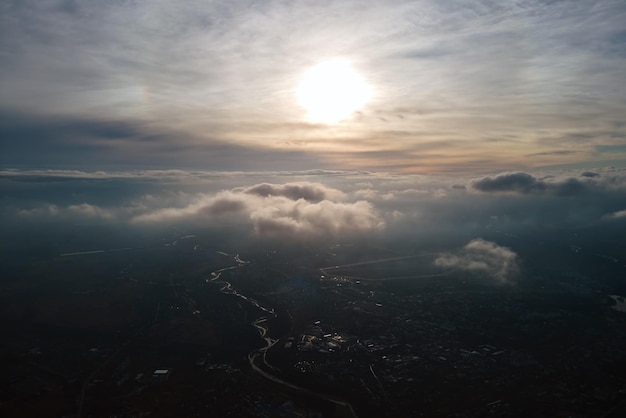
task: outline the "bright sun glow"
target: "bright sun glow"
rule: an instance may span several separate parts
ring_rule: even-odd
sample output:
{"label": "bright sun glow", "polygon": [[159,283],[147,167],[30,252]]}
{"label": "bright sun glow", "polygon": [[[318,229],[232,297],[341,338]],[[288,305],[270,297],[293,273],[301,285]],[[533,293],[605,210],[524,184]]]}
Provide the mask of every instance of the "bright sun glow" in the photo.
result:
{"label": "bright sun glow", "polygon": [[371,94],[370,87],[361,76],[354,71],[347,61],[338,59],[324,62],[310,69],[305,75],[297,91],[298,102],[307,110],[309,119],[314,122],[327,123],[335,123],[348,118],[366,103]]}

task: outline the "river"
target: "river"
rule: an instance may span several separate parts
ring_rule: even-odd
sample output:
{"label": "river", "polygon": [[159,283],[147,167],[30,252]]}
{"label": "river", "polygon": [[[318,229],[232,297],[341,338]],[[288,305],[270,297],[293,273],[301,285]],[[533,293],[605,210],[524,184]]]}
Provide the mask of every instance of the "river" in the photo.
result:
{"label": "river", "polygon": [[221,285],[220,290],[222,293],[235,296],[256,307],[262,312],[261,316],[254,319],[250,324],[258,331],[259,335],[265,344],[261,347],[251,351],[248,355],[248,361],[252,370],[261,376],[300,394],[326,401],[346,409],[351,416],[357,418],[357,415],[352,406],[349,402],[321,393],[310,390],[284,380],[276,374],[278,369],[269,363],[266,356],[269,349],[275,345],[279,340],[269,337],[269,321],[279,316],[274,308],[268,307],[251,297],[245,295],[236,290],[231,283],[221,278],[223,272],[240,268],[251,263],[240,258],[239,254],[233,255],[218,251],[217,253],[226,257],[232,257],[236,265],[220,269],[211,273],[211,277],[205,280],[208,283],[216,283]]}

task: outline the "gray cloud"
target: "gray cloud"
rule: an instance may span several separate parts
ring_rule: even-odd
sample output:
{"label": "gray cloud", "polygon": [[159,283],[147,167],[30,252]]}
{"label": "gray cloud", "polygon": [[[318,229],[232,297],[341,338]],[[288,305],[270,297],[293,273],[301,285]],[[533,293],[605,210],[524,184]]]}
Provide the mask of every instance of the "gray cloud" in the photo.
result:
{"label": "gray cloud", "polygon": [[216,199],[209,204],[199,209],[198,208],[198,212],[209,217],[235,213],[242,211],[246,208],[245,202],[234,199],[230,199],[225,197],[221,199]]}
{"label": "gray cloud", "polygon": [[329,188],[319,183],[301,182],[303,183],[278,185],[265,183],[242,189],[244,193],[257,195],[262,197],[275,196],[283,196],[293,200],[303,199],[308,201],[317,202],[327,199],[342,199],[343,193],[338,190]]}
{"label": "gray cloud", "polygon": [[473,180],[469,183],[469,187],[473,190],[485,193],[503,193],[526,194],[542,194],[571,195],[580,193],[585,190],[586,184],[577,179],[572,177],[558,180],[547,178],[538,178],[530,174],[523,172],[506,172],[493,176],[488,176]]}
{"label": "gray cloud", "polygon": [[581,151],[565,150],[556,150],[552,151],[548,151],[536,153],[527,154],[528,157],[544,156],[557,155],[570,155],[575,154],[580,152]]}
{"label": "gray cloud", "polygon": [[519,262],[517,254],[509,248],[501,246],[493,242],[478,238],[471,241],[464,246],[463,250],[456,254],[445,254],[440,256],[435,260],[435,264],[442,267],[466,270],[471,272],[484,274],[494,279],[500,283],[511,283],[519,274]]}
{"label": "gray cloud", "polygon": [[[267,170],[276,168],[276,159],[280,159],[283,170],[287,171],[304,167],[315,167],[321,170],[331,165],[320,156],[310,154],[303,150],[275,149],[249,143],[235,143],[217,138],[197,137],[174,127],[155,126],[152,122],[137,118],[124,117],[109,119],[95,117],[35,116],[16,113],[0,112],[0,165],[7,167],[61,167],[79,170],[95,168],[108,171],[112,168],[141,169],[151,168],[167,171],[162,168],[183,167],[187,169],[204,169],[209,166],[215,170],[226,170],[233,171],[233,167],[243,170]],[[71,163],[59,163],[67,160]]]}

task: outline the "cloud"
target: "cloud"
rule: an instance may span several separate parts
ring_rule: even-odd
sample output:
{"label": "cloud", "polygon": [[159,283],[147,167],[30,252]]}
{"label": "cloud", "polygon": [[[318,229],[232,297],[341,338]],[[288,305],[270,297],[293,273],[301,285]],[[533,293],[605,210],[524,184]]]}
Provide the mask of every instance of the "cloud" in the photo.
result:
{"label": "cloud", "polygon": [[302,182],[280,184],[261,183],[248,187],[240,187],[210,195],[199,196],[197,200],[185,206],[176,208],[164,208],[135,216],[131,221],[140,224],[182,220],[215,225],[229,218],[237,222],[247,222],[256,236],[271,237],[312,238],[326,236],[334,237],[384,229],[385,223],[368,201],[342,202],[345,194],[338,190],[318,183]]}
{"label": "cloud", "polygon": [[626,219],[626,209],[618,211],[612,213],[608,215],[608,218],[615,219]]}
{"label": "cloud", "polygon": [[[128,223],[137,226],[151,226],[164,223],[185,224],[210,227],[226,227],[236,234],[247,228],[248,233],[261,238],[309,239],[346,237],[358,234],[384,230],[386,224],[372,204],[362,199],[348,200],[348,195],[337,189],[318,182],[303,181],[279,184],[266,182],[209,193],[165,193],[163,189],[159,195],[148,194],[137,198],[104,207],[92,203],[44,204],[16,211],[17,219],[24,221],[70,222],[76,219],[104,222]],[[12,170],[7,177],[19,184],[31,182],[72,189],[74,182],[90,181],[96,187],[109,184],[105,173],[51,172],[46,177],[45,172],[35,171],[30,175]],[[190,181],[189,173],[157,172],[141,173],[114,173],[108,177],[124,184],[139,181],[151,184],[159,180],[162,185],[184,183]],[[207,173],[199,173],[203,177],[208,177],[209,184],[216,180]],[[242,174],[240,180],[250,176]]]}
{"label": "cloud", "polygon": [[515,252],[508,248],[499,245],[493,242],[485,240],[481,238],[477,238],[465,245],[462,251],[457,254],[448,253],[442,255],[435,260],[435,264],[442,267],[466,270],[471,272],[484,274],[501,283],[511,283],[519,274],[518,256]]}
{"label": "cloud", "polygon": [[35,220],[39,221],[49,219],[63,219],[69,221],[80,219],[81,220],[91,219],[92,220],[105,220],[109,221],[117,218],[114,210],[107,209],[94,205],[86,203],[81,204],[71,205],[64,207],[50,204],[35,208],[18,210],[17,214],[21,219]]}
{"label": "cloud", "polygon": [[97,206],[85,203],[77,205],[71,205],[66,209],[73,215],[105,219],[113,219],[114,217],[113,213],[109,210],[101,208]]}
{"label": "cloud", "polygon": [[235,213],[243,210],[247,207],[244,201],[231,198],[225,197],[220,199],[216,199],[211,203],[207,205],[200,208],[199,210],[203,215],[214,216],[218,216],[230,213]]}
{"label": "cloud", "polygon": [[302,183],[292,183],[280,185],[265,183],[242,189],[244,193],[256,195],[263,197],[274,196],[283,196],[293,200],[302,199],[313,202],[319,202],[326,199],[339,199],[343,198],[343,193],[338,190],[327,187],[319,183],[300,182]]}
{"label": "cloud", "polygon": [[548,151],[536,153],[532,153],[527,155],[529,157],[547,156],[554,155],[568,155],[575,154],[579,151],[567,150],[556,150],[552,151]]}
{"label": "cloud", "polygon": [[265,205],[254,209],[250,214],[250,218],[256,233],[260,235],[278,236],[286,234],[291,235],[301,234],[306,237],[325,236],[331,236],[335,237],[362,232],[379,230],[384,227],[384,222],[375,212],[371,204],[364,201],[359,201],[352,203],[337,203],[325,200],[317,203],[311,203],[299,198],[296,202],[285,200],[278,202],[272,202],[271,206]]}
{"label": "cloud", "polygon": [[[114,172],[89,172],[58,170],[0,170],[0,216],[16,226],[34,222],[63,223],[79,218],[81,223],[114,223],[147,230],[162,224],[186,228],[214,228],[236,239],[244,240],[252,236],[269,237],[333,239],[367,234],[368,239],[419,247],[437,242],[447,248],[464,245],[470,237],[476,236],[516,248],[511,240],[499,241],[505,236],[528,236],[539,231],[574,230],[606,227],[626,206],[626,170],[619,168],[594,168],[595,177],[580,176],[583,170],[559,170],[525,173],[514,187],[508,187],[510,179],[507,173],[471,180],[458,176],[432,176],[340,171],[217,172],[169,170],[141,170]],[[571,178],[583,185],[583,190],[576,193],[564,193]],[[489,184],[485,191],[476,190],[472,184]],[[498,179],[498,188],[480,179]]]}
{"label": "cloud", "polygon": [[[177,182],[199,180],[208,180],[212,182],[218,179],[222,180],[226,177],[247,178],[272,177],[303,176],[311,177],[316,176],[322,177],[327,176],[361,176],[366,177],[375,173],[360,171],[319,170],[309,170],[303,171],[299,170],[267,171],[234,171],[162,169],[149,169],[126,171],[106,171],[102,170],[92,171],[57,169],[25,169],[3,168],[0,171],[0,178],[5,177],[18,181],[32,182],[59,181],[70,179],[101,179],[105,180],[116,179],[144,179],[164,181],[171,180]],[[318,182],[308,184],[322,184]],[[308,182],[300,182],[305,184]]]}
{"label": "cloud", "polygon": [[[601,8],[593,2],[482,2],[478,0],[444,3],[440,1],[328,2],[231,1],[227,3],[192,0],[184,2],[62,2],[60,7],[34,0],[8,1],[0,15],[0,91],[0,108],[12,114],[25,114],[29,120],[0,127],[7,142],[0,153],[7,164],[74,167],[86,160],[85,166],[104,168],[123,160],[128,166],[177,167],[212,167],[235,170],[261,170],[287,164],[295,169],[349,167],[399,171],[448,172],[508,170],[611,158],[624,160],[623,139],[624,89],[622,81],[625,56],[623,26],[626,8],[621,2],[605,2]],[[320,61],[337,56],[348,58],[377,91],[377,98],[363,108],[357,119],[343,122],[338,129],[303,123],[304,110],[299,109],[292,94],[303,71]]]}
{"label": "cloud", "polygon": [[235,171],[239,170],[256,171],[274,170],[277,159],[281,161],[280,167],[286,171],[304,168],[328,169],[330,165],[318,156],[299,149],[268,147],[262,142],[250,143],[236,142],[215,136],[208,137],[206,133],[194,134],[175,126],[164,126],[127,115],[113,118],[102,116],[53,116],[29,115],[22,112],[0,111],[0,165],[7,167],[17,166],[26,167],[63,167],[71,170],[108,169],[155,169],[154,171],[179,171],[176,167],[183,167],[188,170],[203,169],[210,165],[214,170]]}
{"label": "cloud", "polygon": [[230,191],[224,191],[211,195],[199,194],[185,201],[181,202],[181,206],[175,207],[168,207],[155,209],[149,208],[145,211],[131,218],[131,222],[140,224],[145,223],[168,222],[184,220],[196,221],[197,220],[214,221],[219,218],[223,217],[236,215],[248,207],[248,202],[246,198]]}
{"label": "cloud", "polygon": [[585,183],[573,177],[558,180],[547,178],[538,178],[526,172],[506,172],[492,176],[488,176],[470,181],[468,185],[472,189],[479,192],[488,193],[530,194],[542,194],[571,195],[581,193],[585,188]]}

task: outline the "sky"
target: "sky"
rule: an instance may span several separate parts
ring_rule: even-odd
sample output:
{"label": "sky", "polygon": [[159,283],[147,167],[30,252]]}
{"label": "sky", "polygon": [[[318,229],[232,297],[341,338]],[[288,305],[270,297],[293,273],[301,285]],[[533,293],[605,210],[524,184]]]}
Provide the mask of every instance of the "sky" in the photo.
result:
{"label": "sky", "polygon": [[[573,169],[609,166],[622,167],[626,164],[626,3],[619,1],[500,0],[424,1],[184,1],[64,1],[4,0],[0,2],[0,168],[98,171],[183,170],[258,172],[265,171],[332,170],[478,176],[556,168]],[[342,120],[326,123],[309,119],[296,94],[311,67],[337,59],[345,61],[370,88],[367,100]]]}
{"label": "sky", "polygon": [[0,256],[10,261],[12,252],[44,245],[58,253],[97,250],[114,232],[132,241],[130,234],[207,234],[233,251],[247,245],[270,249],[277,245],[344,245],[393,249],[401,254],[438,250],[437,266],[479,273],[501,286],[517,282],[527,261],[572,248],[625,265],[626,205],[626,4],[622,1],[434,1],[132,1],[0,1],[0,236]]}

